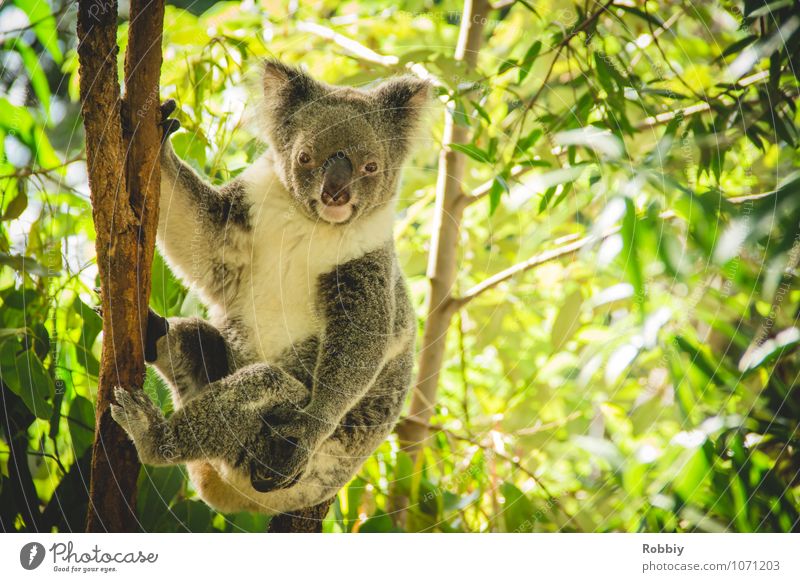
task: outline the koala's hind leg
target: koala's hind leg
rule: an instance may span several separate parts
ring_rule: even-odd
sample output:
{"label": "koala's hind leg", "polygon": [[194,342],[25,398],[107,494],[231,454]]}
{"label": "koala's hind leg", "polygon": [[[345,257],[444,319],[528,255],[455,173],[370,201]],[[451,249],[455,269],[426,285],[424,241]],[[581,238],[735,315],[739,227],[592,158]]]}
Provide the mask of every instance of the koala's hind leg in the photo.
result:
{"label": "koala's hind leg", "polygon": [[[229,352],[227,344],[221,333],[209,323],[199,318],[169,318],[167,327],[157,320],[151,318],[148,323],[148,344],[154,344],[155,359],[151,362],[170,385],[172,390],[173,405],[176,410],[205,390],[210,384],[219,380],[232,372],[229,362]],[[163,330],[167,333],[154,340],[153,335],[159,335]]]}
{"label": "koala's hind leg", "polygon": [[279,368],[263,364],[254,364],[245,367],[215,382],[195,397],[187,399],[169,418],[165,418],[161,411],[142,391],[128,392],[120,388],[115,391],[116,404],[112,405],[112,415],[135,443],[141,462],[154,465],[171,465],[196,461],[219,460],[241,471],[252,470],[253,463],[268,463],[282,443],[276,444],[266,437],[269,427],[265,424],[264,415],[279,406],[301,407],[307,403],[309,394],[307,388]]}

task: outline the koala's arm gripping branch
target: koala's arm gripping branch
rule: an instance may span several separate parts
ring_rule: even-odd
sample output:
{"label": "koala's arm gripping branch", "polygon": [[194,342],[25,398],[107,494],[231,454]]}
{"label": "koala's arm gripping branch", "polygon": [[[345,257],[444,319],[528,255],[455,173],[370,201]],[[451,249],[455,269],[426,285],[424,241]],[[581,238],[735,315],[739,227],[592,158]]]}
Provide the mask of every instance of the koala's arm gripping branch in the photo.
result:
{"label": "koala's arm gripping branch", "polygon": [[[177,268],[187,282],[202,288],[208,284],[208,274],[214,265],[222,263],[222,254],[232,243],[231,231],[237,229],[249,229],[249,208],[245,200],[244,186],[235,180],[218,189],[207,182],[177,156],[168,141],[163,144],[161,159],[161,198],[158,233],[159,246],[172,266]],[[227,252],[226,258],[229,263],[234,253]]]}
{"label": "koala's arm gripping branch", "polygon": [[162,177],[162,189],[166,195],[161,198],[161,217],[166,213],[175,213],[179,210],[188,210],[190,215],[183,218],[196,218],[204,226],[210,228],[217,228],[224,223],[226,217],[220,214],[222,203],[222,196],[220,190],[209,184],[188,165],[179,158],[167,140],[162,147],[161,161]]}

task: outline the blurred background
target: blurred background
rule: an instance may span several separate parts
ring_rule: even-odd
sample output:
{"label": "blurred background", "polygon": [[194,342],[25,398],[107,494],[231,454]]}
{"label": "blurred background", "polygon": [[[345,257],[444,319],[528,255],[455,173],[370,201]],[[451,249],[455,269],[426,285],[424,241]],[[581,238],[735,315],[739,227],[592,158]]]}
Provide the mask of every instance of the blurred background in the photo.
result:
{"label": "blurred background", "polygon": [[[800,526],[800,459],[799,314],[800,196],[797,113],[800,24],[796,2],[580,1],[499,0],[486,12],[474,67],[455,58],[463,5],[456,0],[308,2],[181,0],[167,3],[161,99],[176,98],[183,128],[171,141],[180,156],[217,184],[240,173],[265,147],[257,138],[258,59],[271,55],[306,68],[329,83],[363,86],[406,71],[434,78],[438,94],[416,152],[404,172],[396,231],[397,248],[419,313],[420,339],[427,324],[428,264],[436,218],[436,185],[446,119],[468,137],[456,150],[466,163],[458,188],[468,197],[458,235],[455,298],[435,400],[422,403],[430,438],[419,452],[404,452],[393,434],[334,501],[323,529],[330,532],[797,531]],[[93,288],[97,286],[79,99],[74,3],[66,0],[12,0],[0,6],[0,523],[4,531],[82,531],[85,519],[101,331]],[[197,498],[182,468],[141,468],[137,512],[143,531],[265,531],[268,517],[217,514]],[[182,287],[156,256],[151,306],[165,316],[203,313],[198,297]],[[169,412],[168,390],[150,371],[144,389]],[[125,49],[127,5],[120,3],[120,48]]]}

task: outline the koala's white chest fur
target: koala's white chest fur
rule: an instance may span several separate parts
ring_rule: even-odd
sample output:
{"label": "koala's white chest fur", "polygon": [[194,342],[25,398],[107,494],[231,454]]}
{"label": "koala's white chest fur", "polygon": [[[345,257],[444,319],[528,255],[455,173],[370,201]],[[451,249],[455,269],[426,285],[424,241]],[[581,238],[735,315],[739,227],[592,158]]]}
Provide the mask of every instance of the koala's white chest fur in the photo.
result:
{"label": "koala's white chest fur", "polygon": [[289,347],[319,332],[322,326],[315,303],[319,276],[331,272],[339,265],[380,247],[392,236],[393,205],[388,205],[347,225],[332,225],[321,220],[313,221],[293,206],[290,196],[276,175],[268,158],[261,158],[241,176],[247,185],[247,195],[251,204],[252,231],[240,251],[247,255],[240,258],[243,269],[237,294],[223,306],[225,319],[238,319],[249,334],[250,348],[258,359],[265,361],[273,360]]}

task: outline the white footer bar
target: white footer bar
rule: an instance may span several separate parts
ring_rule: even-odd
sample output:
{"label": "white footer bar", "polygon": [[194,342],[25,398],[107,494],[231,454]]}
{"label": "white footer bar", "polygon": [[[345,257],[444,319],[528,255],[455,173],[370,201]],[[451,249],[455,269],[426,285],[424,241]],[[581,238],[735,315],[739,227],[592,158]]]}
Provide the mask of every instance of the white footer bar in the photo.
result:
{"label": "white footer bar", "polygon": [[360,535],[282,534],[61,534],[47,535],[5,534],[0,537],[0,568],[4,580],[96,579],[122,581],[162,580],[188,574],[202,574],[204,580],[231,582],[238,579],[277,580],[317,579],[326,582],[373,578],[382,582],[424,582],[430,580],[547,580],[549,576],[574,580],[718,580],[726,582],[737,580],[800,580],[800,534],[427,534],[364,534]]}

